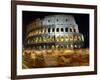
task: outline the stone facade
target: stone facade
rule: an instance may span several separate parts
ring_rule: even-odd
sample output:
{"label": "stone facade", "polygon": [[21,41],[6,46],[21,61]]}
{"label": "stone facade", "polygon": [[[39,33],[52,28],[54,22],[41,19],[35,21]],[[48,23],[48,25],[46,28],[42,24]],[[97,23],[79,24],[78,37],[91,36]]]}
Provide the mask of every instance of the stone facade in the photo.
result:
{"label": "stone facade", "polygon": [[33,48],[38,49],[49,49],[53,48],[51,49],[56,48],[82,48],[84,45],[84,36],[80,33],[78,28],[78,24],[76,24],[74,17],[75,16],[69,15],[48,15],[50,16],[46,16],[43,18],[39,18],[30,23],[27,27],[27,36],[25,40],[25,47],[32,49],[32,48],[35,49]]}

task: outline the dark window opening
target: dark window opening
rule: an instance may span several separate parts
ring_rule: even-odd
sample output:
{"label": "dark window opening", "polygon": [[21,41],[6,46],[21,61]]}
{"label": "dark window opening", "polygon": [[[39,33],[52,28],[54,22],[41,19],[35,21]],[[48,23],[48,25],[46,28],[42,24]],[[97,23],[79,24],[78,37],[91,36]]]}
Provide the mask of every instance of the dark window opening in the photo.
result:
{"label": "dark window opening", "polygon": [[50,28],[48,28],[48,32],[50,33]]}
{"label": "dark window opening", "polygon": [[74,32],[76,32],[76,29],[74,29]]}
{"label": "dark window opening", "polygon": [[57,27],[56,32],[59,32],[59,28],[58,29]]}
{"label": "dark window opening", "polygon": [[66,23],[68,20],[69,19],[66,19]]}
{"label": "dark window opening", "polygon": [[72,29],[70,27],[70,32],[72,32]]}
{"label": "dark window opening", "polygon": [[57,21],[59,21],[58,18]]}
{"label": "dark window opening", "polygon": [[61,28],[61,32],[65,31],[63,29],[63,28]]}
{"label": "dark window opening", "polygon": [[53,32],[56,30],[53,28],[52,31]]}
{"label": "dark window opening", "polygon": [[65,28],[65,32],[68,32],[68,28]]}
{"label": "dark window opening", "polygon": [[47,21],[50,22],[50,20]]}

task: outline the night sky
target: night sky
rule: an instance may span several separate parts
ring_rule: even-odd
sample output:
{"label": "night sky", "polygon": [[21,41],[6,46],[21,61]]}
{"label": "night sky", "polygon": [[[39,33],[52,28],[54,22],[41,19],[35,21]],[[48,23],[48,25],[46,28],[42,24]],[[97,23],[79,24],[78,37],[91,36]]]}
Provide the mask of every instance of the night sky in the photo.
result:
{"label": "night sky", "polygon": [[38,18],[43,18],[45,16],[51,15],[62,14],[69,15],[73,15],[77,24],[78,24],[79,32],[83,34],[85,39],[85,43],[84,48],[89,48],[89,14],[79,14],[73,13],[75,14],[71,13],[57,13],[53,12],[55,13],[51,12],[42,12],[28,11],[23,11],[22,14],[23,30],[22,28],[23,32],[22,30],[23,40],[23,45],[24,43],[25,38],[26,36],[25,37],[26,30],[26,26],[30,23],[32,23],[30,22]]}

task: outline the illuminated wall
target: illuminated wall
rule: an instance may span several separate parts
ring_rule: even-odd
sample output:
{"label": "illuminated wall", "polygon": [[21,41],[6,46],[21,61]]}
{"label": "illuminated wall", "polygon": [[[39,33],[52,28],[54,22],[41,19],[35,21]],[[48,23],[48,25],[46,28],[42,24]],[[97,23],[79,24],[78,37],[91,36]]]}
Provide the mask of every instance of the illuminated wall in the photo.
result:
{"label": "illuminated wall", "polygon": [[51,16],[46,16],[43,18],[39,18],[30,23],[27,27],[27,36],[25,41],[26,47],[30,48],[41,49],[62,48],[82,48],[84,44],[84,36],[80,33],[78,28],[78,24],[76,24],[74,17],[71,15],[49,15]]}

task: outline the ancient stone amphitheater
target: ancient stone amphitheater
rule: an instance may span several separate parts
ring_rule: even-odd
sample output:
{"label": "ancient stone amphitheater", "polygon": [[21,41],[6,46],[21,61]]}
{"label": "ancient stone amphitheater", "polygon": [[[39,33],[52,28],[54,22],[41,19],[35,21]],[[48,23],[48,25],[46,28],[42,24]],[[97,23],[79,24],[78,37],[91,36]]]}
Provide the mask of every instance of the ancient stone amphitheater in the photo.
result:
{"label": "ancient stone amphitheater", "polygon": [[74,16],[70,15],[50,15],[48,16],[44,16],[44,18],[38,18],[34,20],[28,25],[27,25],[25,42],[23,49],[23,53],[22,64],[23,69],[32,68],[52,67],[59,67],[80,66],[88,66],[89,64],[89,51],[88,47],[86,50],[84,47],[84,38],[83,34],[80,33],[79,30],[78,24],[76,22]]}
{"label": "ancient stone amphitheater", "polygon": [[67,49],[72,48],[72,49],[75,48],[82,48],[84,45],[84,36],[80,33],[78,28],[78,24],[76,24],[74,16],[70,15],[50,15],[48,16],[44,16],[44,18],[38,18],[30,23],[31,24],[27,25],[27,29],[26,34],[27,36],[25,40],[25,44],[24,47],[28,49],[46,49],[61,48],[69,48]]}

